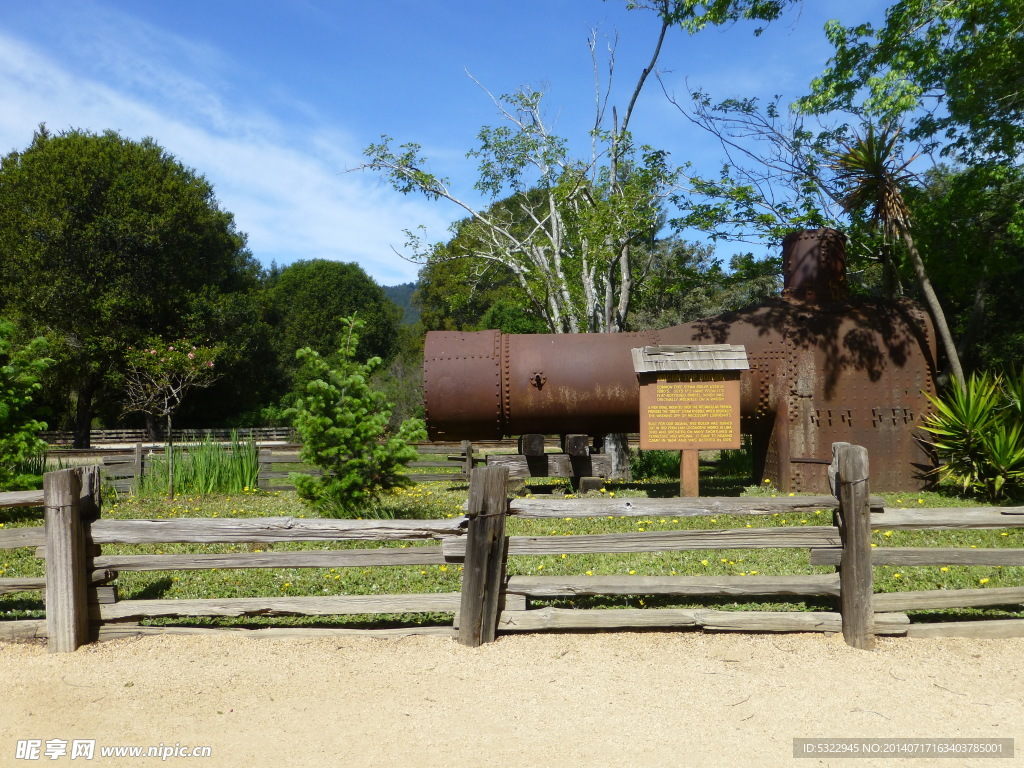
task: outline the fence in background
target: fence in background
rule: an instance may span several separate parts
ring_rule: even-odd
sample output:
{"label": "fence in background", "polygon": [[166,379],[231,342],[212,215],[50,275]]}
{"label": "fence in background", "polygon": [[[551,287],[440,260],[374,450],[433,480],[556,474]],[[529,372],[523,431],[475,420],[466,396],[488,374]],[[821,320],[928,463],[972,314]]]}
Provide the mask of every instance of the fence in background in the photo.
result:
{"label": "fence in background", "polygon": [[[468,440],[461,443],[415,443],[416,450],[423,458],[411,462],[408,466],[411,471],[408,475],[413,482],[468,482],[471,470],[485,460]],[[262,448],[260,454],[259,487],[267,491],[293,490],[294,486],[287,480],[294,472],[318,476],[321,471],[304,465],[299,458],[300,445],[286,445]]]}
{"label": "fence in background", "polygon": [[[172,434],[173,442],[197,442],[209,439],[230,442],[234,433],[241,439],[247,440],[252,436],[257,442],[270,441],[294,441],[296,432],[290,427],[267,427],[263,428],[186,429],[173,429]],[[130,444],[154,442],[146,429],[124,429],[122,430],[90,430],[90,445],[101,445],[115,443],[126,443]],[[40,433],[40,437],[51,446],[70,446],[74,439],[74,433],[69,431],[47,431]]]}
{"label": "fence in background", "polygon": [[[138,481],[150,471],[154,458],[162,460],[164,447],[136,443],[134,447],[93,451],[50,451],[50,459],[95,457],[99,459],[105,486],[122,493],[135,493],[138,487]],[[470,469],[483,463],[486,458],[466,440],[462,445],[455,443],[415,443],[419,455],[426,457],[412,462],[408,465],[413,471],[408,476],[415,482],[467,482]],[[289,443],[260,449],[258,486],[266,491],[293,490],[294,486],[288,481],[289,475],[296,472],[318,476],[320,471],[303,464],[299,459],[300,444]]]}
{"label": "fence in background", "polygon": [[[841,631],[852,646],[870,649],[876,635],[999,637],[1024,636],[1024,619],[913,624],[905,610],[1024,604],[1024,588],[966,589],[874,594],[872,568],[885,564],[1024,565],[1024,550],[1017,548],[872,548],[869,536],[873,528],[904,530],[1024,527],[1023,508],[975,508],[883,510],[881,500],[868,495],[866,450],[836,443],[833,467],[837,497],[644,499],[507,499],[507,468],[493,467],[473,469],[466,516],[450,520],[332,520],[281,518],[230,519],[104,520],[99,517],[98,473],[91,468],[48,473],[44,493],[0,494],[0,506],[45,505],[46,527],[0,528],[0,548],[39,546],[47,560],[47,580],[0,579],[0,591],[46,589],[47,620],[0,622],[0,638],[47,637],[51,651],[70,651],[88,639],[140,634],[221,631],[124,624],[154,616],[335,615],[429,611],[455,613],[453,627],[409,628],[400,632],[457,633],[461,643],[479,646],[503,632],[554,630],[664,628],[770,632]],[[465,563],[460,593],[401,595],[353,595],[185,600],[118,600],[108,587],[119,571],[246,568],[351,567]],[[618,553],[761,548],[808,548],[811,564],[838,566],[836,574],[720,577],[582,576],[506,576],[507,557],[578,553]],[[757,515],[835,508],[834,525],[713,530],[682,530],[567,536],[505,536],[508,516],[538,518]],[[824,595],[837,601],[837,611],[739,611],[657,608],[621,609],[530,608],[530,600],[583,595],[760,596]],[[103,544],[218,543],[309,541],[426,541],[438,542],[426,546],[263,553],[103,555]],[[278,634],[352,632],[345,629],[275,629]]]}
{"label": "fence in background", "polygon": [[[468,441],[456,442],[413,443],[421,457],[410,463],[410,479],[415,482],[467,482],[472,468],[486,464],[509,467],[512,478],[542,477],[576,477],[579,473],[578,460],[560,453],[559,438],[548,438],[544,444],[545,454],[538,456],[516,455],[519,448],[516,440],[487,441],[472,444]],[[141,430],[105,431],[109,441],[98,443],[96,449],[64,449],[57,447],[49,452],[50,457],[56,460],[98,458],[102,466],[104,482],[118,492],[131,493],[138,488],[138,479],[148,473],[153,457],[163,457],[163,445],[140,441]],[[299,458],[300,443],[280,441],[294,437],[279,431],[242,430],[236,433],[240,440],[249,440],[250,432],[258,443],[264,443],[260,453],[260,470],[258,486],[266,490],[291,490],[295,487],[287,480],[291,473],[318,475],[320,471],[302,463]],[[183,430],[174,434],[178,447],[211,439],[229,442],[233,436],[230,430]],[[607,457],[598,454],[586,459],[587,469],[583,474],[609,475]],[[120,442],[130,442],[134,439],[133,447],[108,447]],[[597,466],[600,459],[600,469],[590,469],[590,462]]]}

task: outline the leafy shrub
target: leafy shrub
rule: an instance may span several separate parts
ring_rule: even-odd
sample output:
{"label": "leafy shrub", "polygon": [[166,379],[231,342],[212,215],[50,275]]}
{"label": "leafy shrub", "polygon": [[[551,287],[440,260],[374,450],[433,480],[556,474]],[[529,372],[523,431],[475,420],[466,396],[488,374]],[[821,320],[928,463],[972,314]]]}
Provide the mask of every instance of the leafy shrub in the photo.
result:
{"label": "leafy shrub", "polygon": [[299,496],[319,509],[322,514],[334,517],[367,516],[367,506],[385,491],[412,483],[400,471],[418,455],[409,442],[427,438],[423,422],[413,417],[404,421],[395,434],[388,434],[388,424],[393,407],[384,394],[369,386],[370,375],[382,362],[375,357],[362,364],[355,358],[358,341],[357,331],[363,324],[353,316],[342,321],[344,328],[342,346],[338,352],[338,367],[334,368],[309,347],[295,353],[304,363],[303,373],[307,380],[304,392],[290,411],[301,442],[300,460],[324,471],[320,477],[297,474],[291,476]]}
{"label": "leafy shrub", "polygon": [[38,432],[46,429],[46,424],[35,418],[33,399],[36,392],[41,389],[38,379],[44,369],[54,361],[43,356],[47,346],[45,340],[37,338],[23,346],[16,345],[11,339],[14,334],[14,325],[7,321],[0,319],[0,490],[20,488],[26,483],[24,476],[33,473],[18,465],[33,461],[47,446],[38,436]]}
{"label": "leafy shrub", "polygon": [[667,450],[643,450],[639,449],[630,453],[630,468],[633,479],[678,478],[680,473],[680,452]]}
{"label": "leafy shrub", "polygon": [[[677,479],[680,475],[680,452],[676,450],[645,450],[639,449],[630,452],[630,467],[633,479]],[[738,477],[749,478],[752,474],[752,455],[749,445],[749,438],[744,436],[744,447],[736,450],[721,449],[715,468],[715,475],[719,477]]]}
{"label": "leafy shrub", "polygon": [[962,388],[955,381],[941,398],[929,397],[937,411],[926,419],[923,427],[940,463],[934,471],[941,481],[953,481],[965,491],[980,494],[995,502],[1017,494],[1024,486],[1024,418],[1021,401],[1024,390],[1024,373],[1014,371],[1005,376],[987,373],[973,374]]}
{"label": "leafy shrub", "polygon": [[43,487],[43,476],[47,469],[47,453],[44,449],[40,452],[15,462],[7,468],[4,481],[0,486],[0,490],[14,491],[39,489]]}
{"label": "leafy shrub", "polygon": [[721,449],[717,467],[716,474],[722,476],[752,478],[753,474],[753,458],[749,435],[742,435],[743,447],[739,449]]}

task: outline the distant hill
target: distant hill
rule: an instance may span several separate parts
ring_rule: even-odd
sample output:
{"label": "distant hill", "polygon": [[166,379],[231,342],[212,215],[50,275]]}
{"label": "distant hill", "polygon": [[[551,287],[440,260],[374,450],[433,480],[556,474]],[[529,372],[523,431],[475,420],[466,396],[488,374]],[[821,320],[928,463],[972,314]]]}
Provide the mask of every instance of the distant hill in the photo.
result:
{"label": "distant hill", "polygon": [[411,325],[417,322],[420,317],[420,310],[412,304],[412,296],[418,284],[411,282],[393,286],[382,286],[384,293],[390,300],[403,309],[403,314],[402,323]]}

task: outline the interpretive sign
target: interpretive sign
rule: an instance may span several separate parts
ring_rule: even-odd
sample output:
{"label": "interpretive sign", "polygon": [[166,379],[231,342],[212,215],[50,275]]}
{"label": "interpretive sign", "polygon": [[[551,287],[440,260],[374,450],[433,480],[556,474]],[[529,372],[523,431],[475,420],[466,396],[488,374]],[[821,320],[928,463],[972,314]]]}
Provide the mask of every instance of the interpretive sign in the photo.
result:
{"label": "interpretive sign", "polygon": [[633,349],[632,356],[640,387],[640,402],[641,448],[675,450],[717,449],[735,449],[741,447],[740,428],[740,372],[749,368],[744,346],[723,345],[698,345],[656,346]]}
{"label": "interpretive sign", "polygon": [[699,449],[736,449],[741,447],[740,426],[740,371],[749,369],[744,346],[710,345],[650,346],[631,350],[640,390],[640,449],[680,450],[680,497],[699,497]]}
{"label": "interpretive sign", "polygon": [[652,380],[640,384],[640,448],[647,449],[686,450],[691,449],[737,449],[741,447],[740,428],[740,394],[738,374],[685,372],[663,372],[643,375]]}

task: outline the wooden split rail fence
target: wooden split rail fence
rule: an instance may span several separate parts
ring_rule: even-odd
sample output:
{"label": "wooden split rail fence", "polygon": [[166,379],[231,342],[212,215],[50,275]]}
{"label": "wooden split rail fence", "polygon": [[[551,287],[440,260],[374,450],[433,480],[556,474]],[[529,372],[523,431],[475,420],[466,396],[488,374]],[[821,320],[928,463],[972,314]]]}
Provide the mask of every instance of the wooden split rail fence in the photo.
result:
{"label": "wooden split rail fence", "polygon": [[[851,646],[871,649],[876,635],[1004,637],[1024,635],[1024,619],[913,624],[907,610],[1024,604],[1024,588],[966,589],[874,594],[872,568],[888,564],[1024,565],[1024,549],[872,548],[871,529],[911,530],[1024,527],[1024,508],[884,509],[880,499],[868,495],[866,450],[837,443],[832,467],[837,497],[653,499],[507,499],[507,467],[473,469],[466,516],[449,520],[332,520],[281,518],[227,519],[105,520],[99,517],[98,476],[93,468],[48,473],[43,494],[0,495],[0,505],[45,505],[46,527],[0,528],[0,547],[45,546],[46,580],[0,579],[0,592],[30,589],[46,590],[46,620],[0,622],[0,638],[47,637],[51,651],[71,651],[89,639],[151,633],[221,631],[187,628],[138,626],[124,623],[157,616],[323,615],[428,612],[455,613],[453,627],[411,628],[403,632],[456,633],[461,643],[473,646],[491,641],[498,633],[549,630],[676,628],[756,632],[840,631]],[[439,564],[464,562],[461,593],[118,601],[103,591],[119,571],[223,568],[277,568]],[[716,577],[670,576],[507,576],[507,557],[578,553],[622,553],[745,548],[808,548],[810,564],[837,566],[837,573],[812,575]],[[538,518],[762,515],[835,509],[834,525],[667,531],[561,536],[506,536],[508,517]],[[837,612],[741,611],[660,608],[622,609],[530,608],[530,600],[582,595],[759,596],[827,596],[837,601]],[[219,543],[306,541],[426,541],[440,542],[425,546],[259,553],[102,555],[106,544]],[[358,630],[244,630],[268,633],[332,633]]]}
{"label": "wooden split rail fence", "polygon": [[[467,482],[472,469],[482,465],[508,467],[511,478],[550,477],[572,478],[575,487],[581,477],[608,478],[611,473],[610,457],[604,454],[578,456],[558,451],[557,441],[540,442],[539,454],[507,453],[517,448],[516,441],[497,441],[490,443],[420,443],[414,444],[421,457],[408,465],[412,471],[408,476],[414,482]],[[132,493],[137,490],[140,479],[150,472],[154,459],[162,459],[164,447],[136,442],[133,448],[104,449],[101,456],[103,479],[107,486],[121,493]],[[301,445],[293,443],[260,447],[258,487],[270,491],[294,490],[288,478],[294,473],[318,475],[321,471],[304,465],[299,458]],[[56,450],[52,456],[81,456],[96,453],[91,451]],[[187,442],[178,446],[188,451]]]}
{"label": "wooden split rail fence", "polygon": [[[435,444],[423,443],[415,444],[418,453],[426,458],[415,460],[408,465],[412,471],[408,476],[414,482],[467,482],[473,468],[487,461],[469,441],[463,441],[459,446],[441,443]],[[259,488],[270,491],[295,489],[288,479],[291,474],[297,472],[314,475],[319,474],[319,470],[311,469],[301,463],[299,453],[301,446],[293,444],[260,449],[260,459]]]}
{"label": "wooden split rail fence", "polygon": [[[222,441],[231,441],[236,435],[239,439],[246,440],[252,438],[258,441],[292,441],[296,434],[292,427],[258,427],[256,428],[217,428],[195,429],[173,429],[172,434],[174,442],[195,442],[210,439]],[[146,429],[106,429],[90,431],[90,445],[99,445],[115,443],[144,443],[152,440]],[[51,446],[70,446],[74,440],[74,433],[69,431],[45,431],[38,435]]]}
{"label": "wooden split rail fence", "polygon": [[[411,462],[409,466],[413,471],[408,476],[415,482],[468,481],[469,471],[487,461],[468,440],[457,447],[450,444],[416,444],[417,452],[426,458]],[[117,451],[104,451],[102,458],[102,477],[107,486],[121,493],[132,493],[137,490],[139,479],[150,471],[154,458],[162,458],[164,449],[160,447],[149,447],[137,442],[134,448]],[[300,446],[294,443],[260,448],[259,461],[258,487],[268,491],[294,490],[288,479],[293,472],[316,475],[320,472],[301,463],[299,456]]]}

